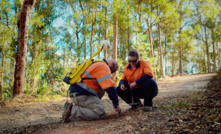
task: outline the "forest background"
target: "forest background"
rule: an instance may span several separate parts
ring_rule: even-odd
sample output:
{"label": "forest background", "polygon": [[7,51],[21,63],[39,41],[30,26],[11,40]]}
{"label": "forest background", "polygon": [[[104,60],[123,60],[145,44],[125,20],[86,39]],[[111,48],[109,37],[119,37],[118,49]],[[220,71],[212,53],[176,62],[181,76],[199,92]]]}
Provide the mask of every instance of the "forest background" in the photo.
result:
{"label": "forest background", "polygon": [[[221,71],[221,46],[220,42],[221,36],[221,0],[117,0],[29,0],[34,2],[28,25],[28,38],[25,50],[28,55],[23,56],[18,52],[19,36],[19,16],[25,3],[23,0],[0,0],[0,57],[1,61],[0,65],[0,100],[13,97],[14,95],[22,93],[36,95],[36,101],[46,101],[50,99],[58,99],[65,94],[69,86],[63,82],[64,75],[69,72],[72,67],[88,59],[101,47],[99,43],[103,40],[108,40],[111,44],[111,48],[107,51],[103,51],[96,56],[95,59],[117,59],[119,66],[118,72],[114,76],[117,82],[120,80],[124,65],[128,63],[127,58],[128,51],[132,49],[138,49],[141,58],[149,61],[154,71],[154,79],[157,80],[166,76],[171,76],[177,74],[188,74],[205,73]],[[26,63],[24,66],[24,79],[16,77],[16,67],[21,63],[16,60],[16,56],[24,59]],[[14,83],[23,83],[23,87],[16,87]]]}

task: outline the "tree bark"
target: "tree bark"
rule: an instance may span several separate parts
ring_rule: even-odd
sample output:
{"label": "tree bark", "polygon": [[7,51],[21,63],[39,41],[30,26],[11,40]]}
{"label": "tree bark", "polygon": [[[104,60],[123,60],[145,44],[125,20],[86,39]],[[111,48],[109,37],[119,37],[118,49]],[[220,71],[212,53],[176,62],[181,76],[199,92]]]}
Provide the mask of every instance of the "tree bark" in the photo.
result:
{"label": "tree bark", "polygon": [[216,56],[215,47],[214,34],[213,28],[211,28],[212,38],[213,52],[213,63],[214,61],[213,68],[213,72],[216,72],[217,69],[216,64]]}
{"label": "tree bark", "polygon": [[164,57],[164,61],[165,65],[164,72],[165,76],[167,73],[167,39],[165,35],[165,44],[164,55],[163,53]]}
{"label": "tree bark", "polygon": [[175,75],[174,74],[174,54],[172,54],[172,63],[171,61],[172,65],[171,68],[172,66],[171,71],[171,76]]}
{"label": "tree bark", "polygon": [[152,38],[152,25],[151,27],[152,23],[149,27],[149,20],[147,19],[146,21],[148,29],[147,33],[148,35],[148,42],[150,45],[149,57],[152,58],[153,56],[153,51]]}
{"label": "tree bark", "polygon": [[113,28],[113,35],[114,33],[113,38],[113,59],[116,60],[117,60],[117,18],[116,14],[114,14],[113,19],[114,19]]}
{"label": "tree bark", "polygon": [[14,79],[14,86],[13,95],[16,95],[24,92],[24,87],[25,71],[26,61],[28,37],[28,24],[34,5],[36,1],[37,0],[24,0],[23,5],[19,18],[19,25],[18,40],[18,44],[16,58],[15,72]]}
{"label": "tree bark", "polygon": [[13,83],[12,83],[14,80],[14,76],[13,78],[14,72],[14,60],[12,58],[10,61],[10,88],[13,89]]}
{"label": "tree bark", "polygon": [[[152,38],[152,14],[150,17],[150,22],[148,18],[146,20],[147,25],[148,29],[147,33],[148,35],[148,42],[150,45],[149,57],[151,58],[154,57],[153,54],[154,56],[153,51],[153,45],[152,41],[153,43]],[[152,4],[152,0],[151,1],[151,12],[153,12]]]}
{"label": "tree bark", "polygon": [[[179,2],[181,3],[180,10],[180,18],[179,16],[180,25],[179,30],[180,28],[179,33],[179,42],[181,43],[182,38],[181,40],[182,26],[182,14],[183,16],[182,7],[182,0]],[[179,59],[180,57],[179,62],[179,70],[180,74],[183,74],[183,70],[182,57],[182,46],[180,46],[179,53]]]}
{"label": "tree bark", "polygon": [[128,36],[127,34],[128,40],[127,39],[128,46],[128,53],[130,50],[130,45],[131,47],[130,42],[130,27],[128,25],[128,34],[127,32]]}
{"label": "tree bark", "polygon": [[[154,76],[153,78],[156,80],[157,80],[157,66],[155,62],[155,60],[153,60],[153,64],[154,70],[153,68]],[[154,42],[155,38],[153,36],[153,40],[151,45],[154,46]],[[154,53],[153,53],[152,54],[152,58],[156,57],[155,56]],[[154,52],[154,48],[153,46],[152,52],[153,52]]]}
{"label": "tree bark", "polygon": [[[100,45],[101,39],[101,31],[100,33],[101,29],[101,23],[99,22],[98,26],[99,24],[98,28],[99,26],[98,39],[98,41]],[[98,53],[98,59],[100,59],[100,53]],[[98,47],[98,49],[99,49],[99,48]]]}
{"label": "tree bark", "polygon": [[66,49],[64,48],[63,61],[63,72],[65,68],[66,55]]}
{"label": "tree bark", "polygon": [[183,70],[182,57],[182,48],[180,48],[179,53],[179,58],[180,56],[179,62],[179,66],[180,74],[183,74]]}
{"label": "tree bark", "polygon": [[[107,6],[105,6],[105,21],[104,34],[104,40],[107,40]],[[104,59],[108,58],[107,57],[107,50],[104,50]],[[106,1],[107,3],[107,0]]]}
{"label": "tree bark", "polygon": [[[54,73],[54,62],[50,62],[52,63],[52,68],[51,77],[52,75],[51,80],[51,84],[53,87],[54,83],[53,85]],[[52,56],[54,59],[54,52],[52,47]]]}
{"label": "tree bark", "polygon": [[160,59],[161,75],[163,79],[165,77],[164,75],[163,64],[163,57],[161,47],[161,28],[159,22],[158,25],[158,44]]}
{"label": "tree bark", "polygon": [[[113,25],[113,59],[117,61],[117,15],[115,12],[113,16],[113,22],[114,20]],[[117,83],[117,74],[115,71],[115,74],[114,72],[112,76],[116,83]]]}
{"label": "tree bark", "polygon": [[[81,49],[79,42],[79,32],[77,30],[76,32],[75,35],[76,33],[77,43],[77,56],[78,60],[77,60],[79,63],[80,59],[80,53],[81,55],[80,47]],[[77,26],[77,23],[76,24]]]}
{"label": "tree bark", "polygon": [[[37,61],[36,62],[36,57],[37,59],[39,55],[38,52],[39,51],[37,45],[38,45],[38,41],[36,41],[32,43],[31,56],[32,54],[32,64],[34,68],[32,68],[32,72],[30,82],[31,87],[31,91],[32,93],[37,86],[38,76],[37,77],[38,73],[38,69],[39,65]],[[40,34],[39,32],[38,34]],[[37,29],[38,31],[38,28]]]}
{"label": "tree bark", "polygon": [[[95,15],[95,19],[91,26],[92,27],[91,32],[90,46],[91,54],[90,52],[90,57],[94,56],[93,55],[92,41],[93,37],[94,26],[96,21],[96,17]],[[92,16],[93,16],[93,15],[92,14]]]}
{"label": "tree bark", "polygon": [[1,75],[0,88],[0,100],[3,100],[4,98],[3,94],[3,90],[4,76],[4,65],[5,57],[4,50],[4,46],[2,49],[2,68],[1,72],[2,70]]}
{"label": "tree bark", "polygon": [[209,48],[207,36],[206,27],[204,24],[204,26],[205,40],[206,50],[207,60],[207,64],[208,74],[210,71],[210,66],[209,53]]}
{"label": "tree bark", "polygon": [[[84,59],[86,59],[86,41],[85,28],[85,14],[83,17],[83,28],[82,29],[83,39],[84,53]],[[84,8],[83,10],[83,5],[81,1],[81,0],[79,2],[82,12],[83,14]]]}

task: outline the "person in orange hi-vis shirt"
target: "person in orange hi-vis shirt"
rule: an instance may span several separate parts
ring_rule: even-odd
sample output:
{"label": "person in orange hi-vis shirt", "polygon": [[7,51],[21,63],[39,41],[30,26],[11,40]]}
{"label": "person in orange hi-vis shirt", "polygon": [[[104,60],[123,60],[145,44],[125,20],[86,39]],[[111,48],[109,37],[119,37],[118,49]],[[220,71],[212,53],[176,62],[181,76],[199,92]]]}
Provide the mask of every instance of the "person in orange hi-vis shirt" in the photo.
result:
{"label": "person in orange hi-vis shirt", "polygon": [[119,85],[117,88],[117,92],[118,96],[122,98],[126,103],[132,106],[129,110],[130,110],[134,109],[138,107],[142,107],[143,105],[140,100],[140,98],[144,98],[144,105],[143,110],[146,111],[151,111],[153,108],[153,99],[158,93],[158,87],[156,82],[153,78],[153,72],[148,61],[141,59],[139,59],[138,53],[137,51],[133,49],[128,54],[128,61],[129,63],[124,67],[123,74],[121,81],[120,80]]}
{"label": "person in orange hi-vis shirt", "polygon": [[74,84],[70,86],[70,97],[72,101],[75,105],[71,103],[66,102],[64,108],[65,108],[63,114],[62,113],[62,118],[64,122],[69,122],[71,118],[72,119],[76,119],[76,118],[80,117],[86,120],[97,120],[102,119],[105,117],[105,113],[103,104],[101,101],[101,99],[106,91],[107,92],[109,97],[112,101],[114,110],[117,112],[120,112],[119,102],[115,87],[115,82],[110,74],[116,72],[118,68],[118,64],[116,60],[108,60],[102,59],[105,61],[103,62],[96,62],[89,66],[86,70],[82,75],[81,78],[90,78],[88,79],[84,79],[82,82]]}

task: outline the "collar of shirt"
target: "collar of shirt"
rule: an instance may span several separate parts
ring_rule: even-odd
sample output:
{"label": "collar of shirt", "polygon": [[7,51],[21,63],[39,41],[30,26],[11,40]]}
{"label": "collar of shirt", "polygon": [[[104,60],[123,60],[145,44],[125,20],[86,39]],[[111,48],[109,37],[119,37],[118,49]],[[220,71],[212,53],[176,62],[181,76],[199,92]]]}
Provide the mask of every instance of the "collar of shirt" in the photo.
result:
{"label": "collar of shirt", "polygon": [[108,66],[108,64],[106,59],[101,59],[107,64]]}
{"label": "collar of shirt", "polygon": [[[138,59],[138,64],[137,62],[136,68],[139,68],[140,67],[140,63]],[[131,69],[131,65],[130,64],[126,67],[129,69]]]}

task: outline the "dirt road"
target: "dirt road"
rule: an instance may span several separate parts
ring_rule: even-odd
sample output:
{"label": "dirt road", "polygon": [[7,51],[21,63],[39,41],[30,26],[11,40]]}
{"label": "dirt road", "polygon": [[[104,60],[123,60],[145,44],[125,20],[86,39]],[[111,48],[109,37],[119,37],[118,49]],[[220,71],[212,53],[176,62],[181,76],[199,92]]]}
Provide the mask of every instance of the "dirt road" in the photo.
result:
{"label": "dirt road", "polygon": [[[74,121],[68,124],[62,123],[61,118],[61,114],[63,111],[63,105],[66,101],[65,98],[61,101],[53,101],[40,103],[34,102],[18,106],[10,107],[6,107],[4,106],[0,107],[0,133],[3,133],[3,131],[7,130],[10,132],[19,132],[20,128],[29,127],[33,126],[40,125],[39,127],[46,124],[51,124],[52,129],[46,133],[66,133],[70,132],[85,133],[92,132],[94,133],[103,132],[104,128],[108,129],[108,125],[115,125],[115,120],[119,119],[118,122],[130,120],[130,117],[126,115],[129,115],[133,113],[123,114],[122,113],[122,117],[118,119],[116,114],[113,110],[111,102],[106,94],[102,99],[103,104],[104,102],[105,109],[108,114],[110,118],[104,122],[105,121],[95,121],[91,122],[87,121]],[[205,74],[189,75],[181,76],[167,77],[157,82],[159,87],[159,95],[153,100],[159,100],[169,96],[175,96],[183,94],[188,94],[194,91],[204,90],[204,88],[212,77],[216,74],[214,73],[208,73],[210,74]],[[120,99],[120,104],[121,108],[124,112],[130,107]],[[58,124],[62,124],[62,125],[67,127],[70,129],[58,128]],[[40,130],[35,130],[43,134],[45,131],[41,132]],[[70,125],[74,126],[71,130],[69,127]],[[27,128],[27,134],[29,131]]]}

